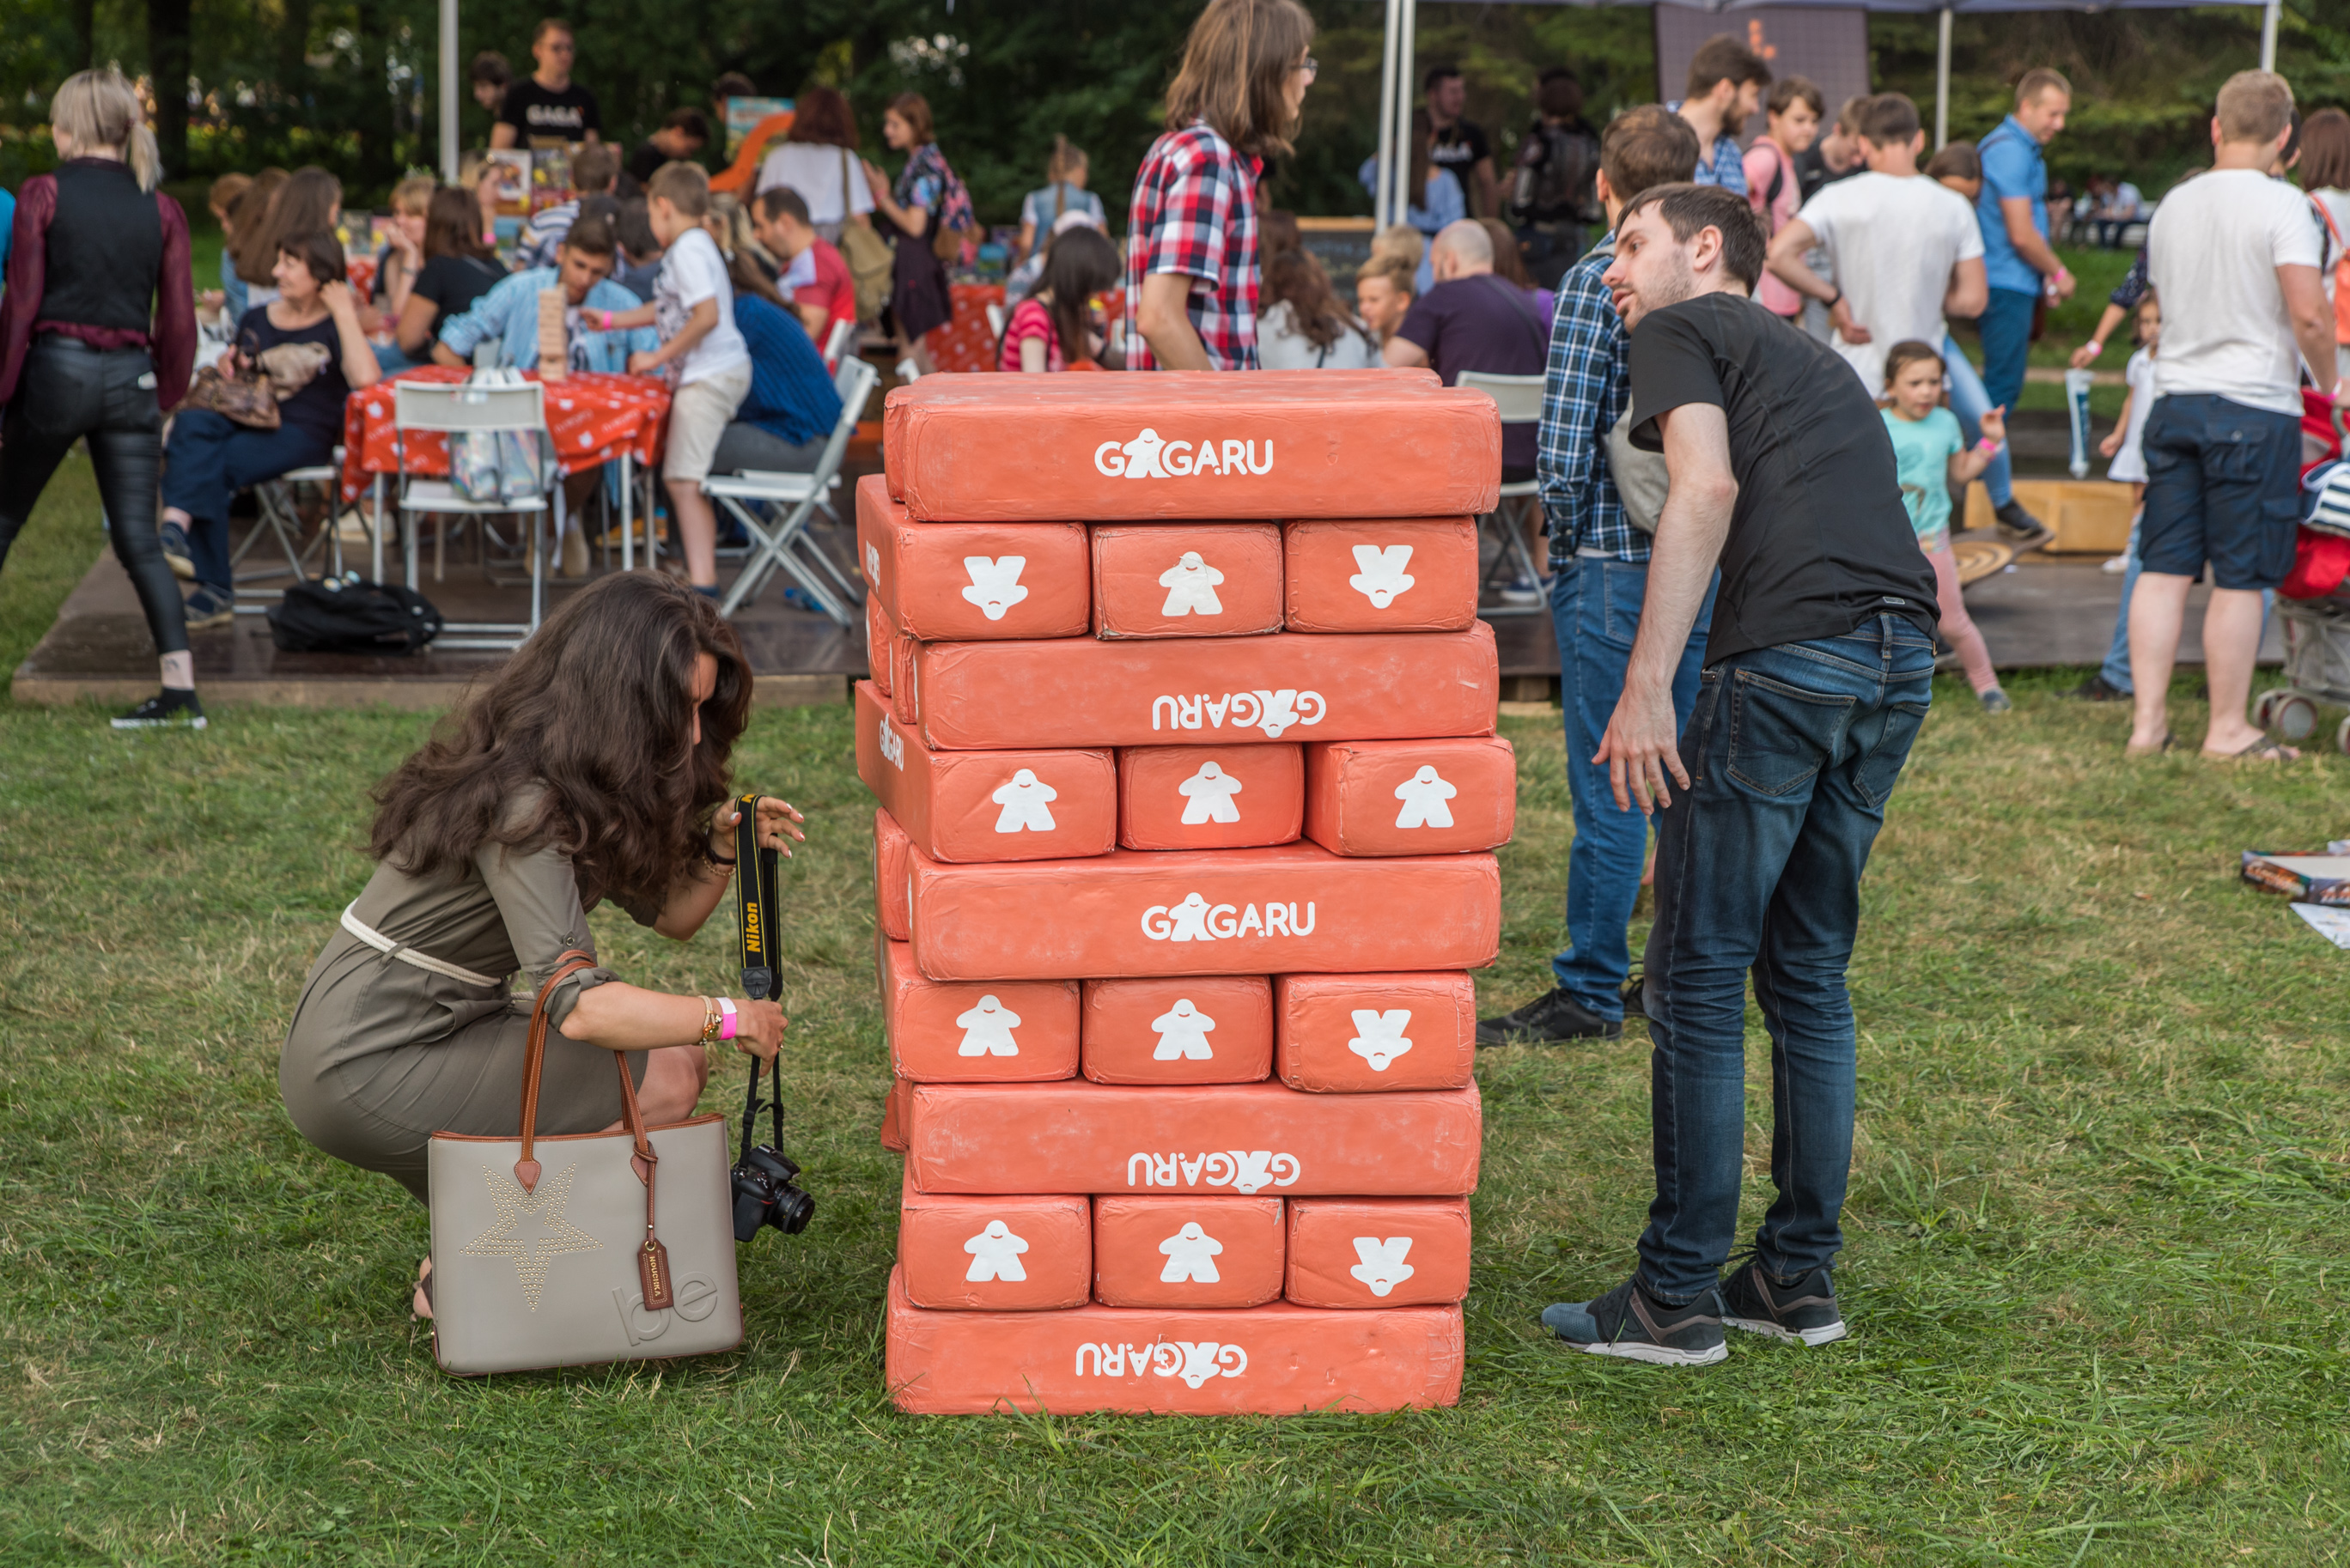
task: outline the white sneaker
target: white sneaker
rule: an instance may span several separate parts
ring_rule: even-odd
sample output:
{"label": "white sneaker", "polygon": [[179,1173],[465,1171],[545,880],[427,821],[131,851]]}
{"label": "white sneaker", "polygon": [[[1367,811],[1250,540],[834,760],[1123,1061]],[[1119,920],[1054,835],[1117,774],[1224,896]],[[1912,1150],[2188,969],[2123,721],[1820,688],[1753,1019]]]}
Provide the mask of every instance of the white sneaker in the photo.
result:
{"label": "white sneaker", "polygon": [[899,361],[894,369],[899,380],[910,385],[919,379],[920,373],[915,362],[909,357]]}
{"label": "white sneaker", "polygon": [[1499,590],[1498,597],[1503,605],[1514,607],[1532,607],[1541,604],[1543,597],[1540,587],[1533,579],[1522,576]]}

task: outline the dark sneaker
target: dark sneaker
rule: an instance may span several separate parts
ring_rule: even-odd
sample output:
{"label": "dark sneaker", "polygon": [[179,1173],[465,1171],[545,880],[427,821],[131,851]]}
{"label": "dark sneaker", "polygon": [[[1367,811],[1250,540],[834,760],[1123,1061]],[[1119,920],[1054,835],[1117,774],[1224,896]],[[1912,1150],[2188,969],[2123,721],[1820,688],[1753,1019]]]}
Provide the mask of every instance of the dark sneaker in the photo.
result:
{"label": "dark sneaker", "polygon": [[1996,714],[2011,712],[2014,704],[2002,690],[1996,687],[1989,691],[1978,694],[1980,705],[1985,712]]}
{"label": "dark sneaker", "polygon": [[188,630],[196,630],[233,623],[234,612],[233,597],[210,586],[201,586],[187,597],[184,607],[185,621]]}
{"label": "dark sneaker", "polygon": [[1607,1020],[1585,1007],[1559,988],[1511,1012],[1477,1022],[1475,1041],[1480,1048],[1508,1044],[1540,1044],[1587,1038],[1614,1039],[1622,1036],[1622,1023]]}
{"label": "dark sneaker", "polygon": [[175,576],[183,580],[194,580],[194,567],[185,531],[180,524],[164,523],[159,531],[163,555],[168,566]]}
{"label": "dark sneaker", "polygon": [[1727,1359],[1721,1293],[1709,1290],[1688,1306],[1673,1307],[1656,1301],[1632,1279],[1594,1302],[1553,1304],[1542,1313],[1540,1321],[1564,1342],[1585,1353],[1668,1366],[1707,1366]]}
{"label": "dark sneaker", "polygon": [[1645,977],[1643,972],[1635,970],[1624,981],[1619,992],[1627,1023],[1637,1017],[1644,1022],[1648,1018],[1645,1011]]}
{"label": "dark sneaker", "polygon": [[1828,1268],[1817,1268],[1784,1283],[1771,1278],[1751,1256],[1731,1277],[1722,1289],[1725,1323],[1742,1330],[1815,1346],[1844,1338],[1848,1332],[1838,1309]]}
{"label": "dark sneaker", "polygon": [[2013,498],[1996,509],[1997,528],[2001,536],[2021,553],[2041,546],[2053,538],[2053,530]]}
{"label": "dark sneaker", "polygon": [[2133,700],[2134,692],[2115,686],[2106,681],[2100,671],[2093,674],[2068,694],[2074,699],[2094,702],[2129,701]]}
{"label": "dark sneaker", "polygon": [[166,688],[129,712],[111,720],[111,727],[118,730],[182,727],[201,731],[207,728],[207,721],[194,691]]}

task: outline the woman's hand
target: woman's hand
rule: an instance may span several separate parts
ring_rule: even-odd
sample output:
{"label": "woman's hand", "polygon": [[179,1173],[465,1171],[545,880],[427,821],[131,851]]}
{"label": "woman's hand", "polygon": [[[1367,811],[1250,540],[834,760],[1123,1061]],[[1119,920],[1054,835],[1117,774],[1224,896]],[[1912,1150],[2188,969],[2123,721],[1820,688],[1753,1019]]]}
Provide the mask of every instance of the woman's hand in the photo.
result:
{"label": "woman's hand", "polygon": [[338,278],[321,285],[319,290],[320,298],[331,315],[338,318],[357,319],[355,298],[347,281]]}
{"label": "woman's hand", "polygon": [[[806,835],[797,825],[805,821],[804,815],[781,798],[762,795],[757,798],[757,841],[761,847],[777,849],[787,857],[793,853],[787,839],[804,842]],[[715,813],[711,832],[711,848],[714,857],[732,859],[735,831],[741,821],[740,806],[730,801]]]}
{"label": "woman's hand", "polygon": [[658,372],[663,362],[658,351],[639,350],[629,354],[626,365],[627,373],[632,375],[651,375]]}
{"label": "woman's hand", "polygon": [[2116,455],[2122,444],[2124,434],[2123,429],[2118,426],[2099,441],[2098,450],[2101,455],[2109,459]]}
{"label": "woman's hand", "polygon": [[244,372],[244,363],[236,349],[233,347],[224,349],[214,363],[224,379],[238,379]]}
{"label": "woman's hand", "polygon": [[869,188],[878,202],[889,194],[890,179],[883,171],[870,161],[859,159]]}
{"label": "woman's hand", "polygon": [[737,1027],[733,1044],[738,1051],[770,1064],[776,1059],[788,1022],[778,1004],[771,1000],[736,1000]]}

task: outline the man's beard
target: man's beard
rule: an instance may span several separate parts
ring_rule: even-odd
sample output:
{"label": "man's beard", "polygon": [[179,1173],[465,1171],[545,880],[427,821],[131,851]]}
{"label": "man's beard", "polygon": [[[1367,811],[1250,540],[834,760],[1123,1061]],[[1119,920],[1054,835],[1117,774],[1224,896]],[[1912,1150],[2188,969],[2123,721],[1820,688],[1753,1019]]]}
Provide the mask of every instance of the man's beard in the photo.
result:
{"label": "man's beard", "polygon": [[1659,283],[1640,286],[1631,296],[1638,306],[1637,317],[1627,318],[1627,325],[1636,325],[1638,317],[1693,297],[1696,292],[1693,269],[1685,250],[1676,250],[1672,268]]}

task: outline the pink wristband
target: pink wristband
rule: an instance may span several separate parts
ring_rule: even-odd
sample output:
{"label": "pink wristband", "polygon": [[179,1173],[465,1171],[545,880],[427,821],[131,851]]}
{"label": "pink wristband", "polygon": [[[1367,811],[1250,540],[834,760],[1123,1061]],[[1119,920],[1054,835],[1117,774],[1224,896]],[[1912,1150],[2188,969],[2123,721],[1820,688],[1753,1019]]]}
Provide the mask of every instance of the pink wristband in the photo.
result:
{"label": "pink wristband", "polygon": [[1979,440],[1975,450],[1987,453],[1997,452],[2003,443],[1986,436]]}
{"label": "pink wristband", "polygon": [[735,1037],[739,1022],[737,1011],[730,999],[719,998],[719,1003],[723,1016],[717,1037],[720,1041],[731,1041]]}

